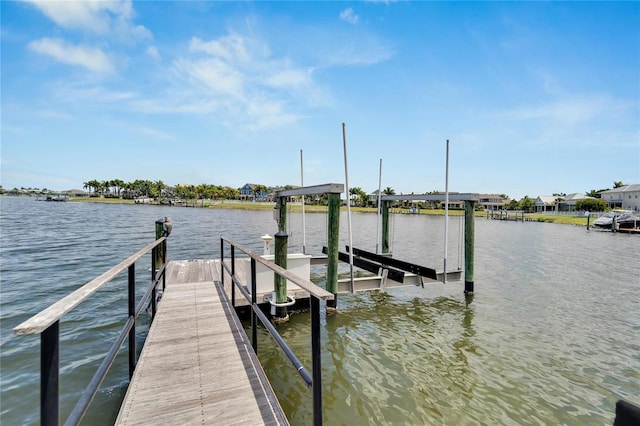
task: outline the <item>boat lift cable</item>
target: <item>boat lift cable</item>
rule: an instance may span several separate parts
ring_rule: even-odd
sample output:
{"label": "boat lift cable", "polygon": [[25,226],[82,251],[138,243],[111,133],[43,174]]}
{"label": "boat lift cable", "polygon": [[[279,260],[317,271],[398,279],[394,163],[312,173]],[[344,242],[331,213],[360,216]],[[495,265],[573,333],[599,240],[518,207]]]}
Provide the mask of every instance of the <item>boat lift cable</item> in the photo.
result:
{"label": "boat lift cable", "polygon": [[463,216],[459,214],[458,229],[458,271],[462,270],[461,269],[462,255],[463,237],[462,230]]}
{"label": "boat lift cable", "polygon": [[[348,180],[348,167],[347,150],[346,131],[346,127],[345,123],[342,123],[343,145],[344,154],[345,176],[345,187],[347,202],[348,234],[349,232],[349,246],[353,247],[352,227],[351,220],[351,213],[350,204],[351,206],[350,190]],[[350,279],[350,292],[354,294],[354,280],[353,259],[353,255],[351,250],[349,253]]]}
{"label": "boat lift cable", "polygon": [[376,234],[376,238],[375,253],[378,254],[380,253],[379,249],[380,235],[380,230],[381,208],[381,190],[382,168],[382,159],[380,159],[379,164],[379,181],[377,199],[377,213]]}
{"label": "boat lift cable", "polygon": [[[302,246],[302,250],[303,254],[306,254],[306,236],[305,213],[305,197],[303,194],[301,198],[302,206],[302,235],[303,239]],[[304,187],[304,179],[303,156],[303,151],[301,148],[300,153],[300,158],[301,180],[301,187]]]}
{"label": "boat lift cable", "polygon": [[446,155],[445,178],[445,225],[444,229],[445,233],[444,238],[444,259],[443,264],[444,268],[443,277],[443,283],[446,284],[447,280],[447,262],[448,240],[448,229],[449,199],[449,189],[448,185],[449,175],[449,140],[446,140]]}

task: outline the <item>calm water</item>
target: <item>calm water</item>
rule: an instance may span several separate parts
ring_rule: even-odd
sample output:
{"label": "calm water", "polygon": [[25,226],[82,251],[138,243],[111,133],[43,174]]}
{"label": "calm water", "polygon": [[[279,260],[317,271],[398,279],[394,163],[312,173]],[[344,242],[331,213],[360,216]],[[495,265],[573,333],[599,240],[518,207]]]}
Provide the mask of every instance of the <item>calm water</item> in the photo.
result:
{"label": "calm water", "polygon": [[[587,231],[581,227],[532,223],[508,223],[476,219],[475,298],[464,299],[462,282],[396,289],[386,294],[366,293],[339,296],[340,314],[323,318],[323,383],[325,424],[612,424],[615,400],[623,398],[640,404],[640,236]],[[131,255],[154,238],[154,220],[171,215],[175,227],[169,241],[169,259],[208,258],[218,256],[221,233],[261,252],[260,235],[277,231],[272,212],[75,203],[46,203],[27,198],[0,197],[1,424],[38,424],[39,409],[39,337],[29,336],[12,337],[11,328]],[[64,317],[61,323],[61,414],[65,419],[106,351],[103,341],[115,337],[126,316],[126,275]],[[394,214],[392,221],[392,246],[397,258],[441,269],[444,218]],[[260,358],[292,424],[311,424],[310,395],[266,334],[260,338]],[[112,424],[126,389],[128,373],[125,348],[85,419],[85,424]],[[309,367],[308,316],[300,314],[278,330]],[[354,246],[374,250],[376,216],[354,213]],[[310,214],[306,216],[308,253],[319,253],[326,238],[326,214]],[[448,265],[458,266],[459,218],[451,218]],[[290,252],[302,248],[301,214],[290,214]],[[139,288],[148,282],[150,260],[144,257],[137,265]],[[341,236],[343,245],[348,243],[346,219],[343,215]],[[139,325],[140,347],[148,324]]]}

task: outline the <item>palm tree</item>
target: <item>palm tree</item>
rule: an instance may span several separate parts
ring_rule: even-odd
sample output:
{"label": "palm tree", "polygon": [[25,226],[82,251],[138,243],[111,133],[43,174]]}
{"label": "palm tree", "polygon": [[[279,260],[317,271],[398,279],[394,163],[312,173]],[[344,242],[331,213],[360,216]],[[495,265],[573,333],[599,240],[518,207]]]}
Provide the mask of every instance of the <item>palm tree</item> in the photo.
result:
{"label": "palm tree", "polygon": [[383,194],[386,195],[395,195],[395,191],[394,189],[390,187],[386,187],[383,191]]}

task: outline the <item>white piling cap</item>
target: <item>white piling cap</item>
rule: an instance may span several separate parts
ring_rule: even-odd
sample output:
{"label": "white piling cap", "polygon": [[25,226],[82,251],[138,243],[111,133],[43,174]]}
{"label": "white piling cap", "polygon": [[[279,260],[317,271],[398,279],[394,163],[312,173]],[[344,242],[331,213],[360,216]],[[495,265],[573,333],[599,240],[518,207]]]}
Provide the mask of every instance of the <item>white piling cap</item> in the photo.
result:
{"label": "white piling cap", "polygon": [[270,241],[274,238],[269,235],[270,234],[266,234],[262,236],[261,239],[266,242]]}

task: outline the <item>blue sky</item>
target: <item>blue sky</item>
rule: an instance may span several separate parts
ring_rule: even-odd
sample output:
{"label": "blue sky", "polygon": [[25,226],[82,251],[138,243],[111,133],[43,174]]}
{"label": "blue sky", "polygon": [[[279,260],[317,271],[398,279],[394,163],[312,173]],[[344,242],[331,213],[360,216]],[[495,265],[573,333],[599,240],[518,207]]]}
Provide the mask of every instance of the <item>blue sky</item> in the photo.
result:
{"label": "blue sky", "polygon": [[304,181],[308,185],[345,181],[341,124],[346,122],[350,186],[372,191],[378,188],[379,159],[383,160],[382,185],[406,193],[445,190],[445,140],[450,139],[450,191],[504,193],[514,198],[586,191],[611,187],[613,182],[640,183],[640,2],[360,2],[18,2],[2,1],[1,185],[5,188],[34,187],[61,190],[81,187],[88,179],[161,180],[168,185],[208,183],[238,187],[248,182],[270,186],[300,183],[300,149],[304,152]]}

